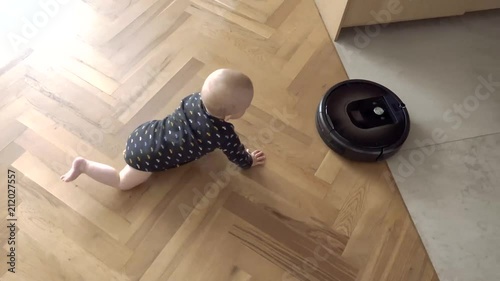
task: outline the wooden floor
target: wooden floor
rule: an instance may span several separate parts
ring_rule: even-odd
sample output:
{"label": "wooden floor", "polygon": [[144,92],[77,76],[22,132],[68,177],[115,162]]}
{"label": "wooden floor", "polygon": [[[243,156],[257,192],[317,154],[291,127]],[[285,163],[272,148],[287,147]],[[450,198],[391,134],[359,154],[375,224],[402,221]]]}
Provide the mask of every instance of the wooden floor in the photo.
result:
{"label": "wooden floor", "polygon": [[[396,187],[392,182],[385,163],[369,164],[350,163],[330,152],[316,133],[314,115],[319,99],[331,85],[348,78],[312,0],[142,0],[120,1],[80,1],[73,5],[78,14],[70,17],[68,36],[44,41],[0,69],[0,129],[0,147],[2,194],[0,215],[7,218],[6,181],[8,166],[16,170],[17,233],[16,238],[16,274],[9,272],[5,259],[9,249],[7,227],[0,227],[0,277],[5,281],[112,280],[230,281],[257,280],[284,281],[299,280],[380,281],[385,280],[434,281],[438,279]],[[249,74],[255,83],[256,95],[252,106],[243,118],[234,123],[247,147],[264,149],[268,159],[265,166],[241,172],[230,168],[224,155],[217,152],[184,167],[156,175],[145,184],[129,192],[121,192],[96,183],[84,175],[72,184],[61,183],[59,176],[67,170],[74,156],[79,155],[121,168],[124,164],[121,154],[129,132],[143,121],[163,117],[176,107],[182,97],[199,89],[205,77],[212,71],[222,67],[235,68]]]}

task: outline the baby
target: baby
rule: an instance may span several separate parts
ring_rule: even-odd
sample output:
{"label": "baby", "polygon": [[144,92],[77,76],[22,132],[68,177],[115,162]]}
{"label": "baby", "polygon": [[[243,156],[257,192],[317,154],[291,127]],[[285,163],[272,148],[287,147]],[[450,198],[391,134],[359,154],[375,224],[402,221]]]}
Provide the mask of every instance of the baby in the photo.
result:
{"label": "baby", "polygon": [[252,102],[254,91],[250,78],[238,71],[227,69],[219,69],[208,76],[203,85],[201,92],[190,95],[184,98],[178,108],[171,114],[161,120],[154,120],[143,123],[134,130],[128,138],[124,152],[125,167],[119,172],[110,166],[78,157],[73,161],[71,169],[60,179],[66,182],[74,181],[82,172],[99,182],[123,190],[129,190],[139,185],[147,180],[153,172],[159,172],[178,167],[200,158],[216,149],[221,149],[228,159],[243,169],[247,169],[253,166],[264,164],[265,156],[263,152],[258,150],[251,152],[244,147],[229,120],[241,118]]}

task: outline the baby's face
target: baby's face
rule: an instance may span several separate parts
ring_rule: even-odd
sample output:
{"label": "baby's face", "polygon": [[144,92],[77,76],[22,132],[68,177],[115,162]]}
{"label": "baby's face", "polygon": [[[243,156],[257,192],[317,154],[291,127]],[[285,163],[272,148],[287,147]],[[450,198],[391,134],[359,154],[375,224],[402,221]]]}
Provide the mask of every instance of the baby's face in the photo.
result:
{"label": "baby's face", "polygon": [[242,117],[246,112],[246,111],[250,105],[250,103],[244,102],[234,105],[233,104],[235,110],[225,118],[226,121],[231,120],[238,119]]}
{"label": "baby's face", "polygon": [[227,121],[241,118],[245,113],[247,111],[245,110],[243,111],[242,111],[238,113],[227,116],[225,119]]}

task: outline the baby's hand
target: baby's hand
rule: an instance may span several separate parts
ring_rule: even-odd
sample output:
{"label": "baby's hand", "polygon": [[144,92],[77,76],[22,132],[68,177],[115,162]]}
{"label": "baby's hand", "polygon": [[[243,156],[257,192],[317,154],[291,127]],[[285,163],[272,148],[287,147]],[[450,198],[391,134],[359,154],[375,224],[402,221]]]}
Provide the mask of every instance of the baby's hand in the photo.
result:
{"label": "baby's hand", "polygon": [[259,150],[256,150],[252,152],[251,153],[249,149],[247,149],[247,152],[252,156],[253,162],[252,167],[258,165],[263,165],[265,162],[266,157],[265,156],[263,152]]}

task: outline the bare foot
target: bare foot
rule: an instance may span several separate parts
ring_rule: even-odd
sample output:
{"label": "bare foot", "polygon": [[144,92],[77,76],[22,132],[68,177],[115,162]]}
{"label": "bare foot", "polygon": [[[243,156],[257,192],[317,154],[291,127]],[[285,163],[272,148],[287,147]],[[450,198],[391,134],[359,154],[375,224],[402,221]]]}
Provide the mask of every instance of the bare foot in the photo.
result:
{"label": "bare foot", "polygon": [[73,161],[71,169],[65,174],[60,177],[60,179],[66,182],[70,182],[74,180],[81,174],[82,174],[86,165],[86,161],[83,157],[78,157]]}

